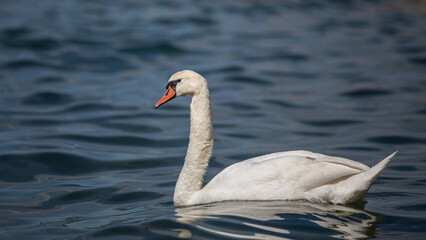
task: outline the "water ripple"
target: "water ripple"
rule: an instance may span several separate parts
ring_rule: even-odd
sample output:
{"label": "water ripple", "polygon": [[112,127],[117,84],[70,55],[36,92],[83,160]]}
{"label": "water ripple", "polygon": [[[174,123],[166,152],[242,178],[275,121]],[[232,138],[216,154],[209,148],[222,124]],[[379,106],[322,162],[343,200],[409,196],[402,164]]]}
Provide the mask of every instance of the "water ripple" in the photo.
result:
{"label": "water ripple", "polygon": [[409,58],[409,60],[412,64],[413,63],[421,65],[426,65],[426,57],[411,57],[413,58]]}
{"label": "water ripple", "polygon": [[63,105],[71,103],[73,101],[73,97],[67,94],[60,93],[54,92],[40,92],[32,95],[23,99],[22,103],[28,105]]}
{"label": "water ripple", "polygon": [[[109,162],[101,161],[75,154],[56,152],[43,152],[39,153],[19,154],[1,154],[0,169],[0,180],[10,182],[23,182],[33,180],[36,175],[41,174],[46,174],[75,175],[86,174],[109,170],[132,169],[143,169],[163,165],[164,161],[168,161],[172,160],[171,158],[134,160]],[[175,158],[173,161],[178,161]]]}
{"label": "water ripple", "polygon": [[107,188],[88,189],[84,190],[77,190],[60,195],[43,202],[35,208],[54,208],[61,205],[70,205],[76,203],[92,202],[96,202],[100,199],[106,198],[118,190],[119,189],[109,187]]}
{"label": "water ripple", "polygon": [[226,80],[230,82],[240,83],[244,83],[256,85],[271,85],[271,83],[270,82],[260,78],[256,77],[247,76],[241,75],[233,75],[235,76],[228,77]]}
{"label": "water ripple", "polygon": [[388,90],[374,89],[356,89],[358,90],[353,90],[345,92],[341,94],[342,96],[355,97],[359,98],[375,96],[384,95],[391,95],[392,93],[393,92]]}
{"label": "water ripple", "polygon": [[58,135],[46,136],[42,139],[46,139],[69,140],[79,142],[87,142],[91,143],[111,145],[122,146],[132,146],[149,147],[164,148],[179,147],[186,146],[188,140],[184,139],[172,139],[158,140],[147,138],[131,136],[99,136],[77,135],[66,134],[62,135]]}
{"label": "water ripple", "polygon": [[5,38],[2,40],[0,40],[0,44],[1,43],[7,46],[15,48],[27,48],[31,50],[38,51],[54,50],[55,49],[61,46],[60,42],[53,38],[49,38],[47,37],[45,38],[31,39],[27,39]]}
{"label": "water ripple", "polygon": [[118,204],[135,202],[150,201],[157,199],[163,196],[163,194],[159,194],[154,192],[142,191],[137,192],[121,193],[113,194],[104,200],[100,201],[103,203],[110,204]]}
{"label": "water ripple", "polygon": [[285,108],[302,108],[302,106],[294,104],[293,103],[282,100],[266,99],[268,100],[264,100],[265,103],[274,105],[279,106]]}
{"label": "water ripple", "polygon": [[376,143],[391,144],[395,144],[393,145],[400,144],[416,144],[414,143],[422,144],[426,143],[426,139],[412,137],[400,136],[380,136],[376,137],[372,137],[367,139],[367,141]]}
{"label": "water ripple", "polygon": [[307,125],[309,125],[317,127],[332,127],[341,126],[359,124],[363,122],[358,120],[339,119],[332,119],[328,120],[311,120],[309,121],[305,120],[299,121]]}
{"label": "water ripple", "polygon": [[137,54],[138,55],[143,55],[151,53],[161,52],[170,53],[183,53],[186,51],[185,50],[181,48],[170,42],[161,42],[163,43],[147,44],[142,44],[131,46],[133,45],[123,47],[118,50],[125,53]]}
{"label": "water ripple", "polygon": [[23,58],[25,59],[19,59],[10,61],[3,65],[6,69],[14,69],[33,68],[51,68],[53,69],[57,67],[57,66],[44,62],[38,59],[27,59]]}

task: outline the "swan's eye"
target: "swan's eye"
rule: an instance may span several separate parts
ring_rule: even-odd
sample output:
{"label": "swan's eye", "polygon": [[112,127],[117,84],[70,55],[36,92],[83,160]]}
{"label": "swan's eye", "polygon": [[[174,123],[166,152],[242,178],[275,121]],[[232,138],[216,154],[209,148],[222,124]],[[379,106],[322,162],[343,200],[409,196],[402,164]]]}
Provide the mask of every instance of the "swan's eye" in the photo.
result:
{"label": "swan's eye", "polygon": [[173,88],[175,90],[176,90],[176,86],[179,81],[180,83],[182,79],[177,79],[179,80],[174,80],[169,82],[166,87],[167,90],[169,87],[169,86]]}

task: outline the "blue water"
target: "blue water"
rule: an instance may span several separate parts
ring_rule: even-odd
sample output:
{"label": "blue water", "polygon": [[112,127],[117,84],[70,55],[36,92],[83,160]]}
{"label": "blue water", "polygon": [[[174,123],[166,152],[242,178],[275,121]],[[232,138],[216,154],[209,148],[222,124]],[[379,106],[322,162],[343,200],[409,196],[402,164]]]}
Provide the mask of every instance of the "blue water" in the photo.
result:
{"label": "blue water", "polygon": [[[36,1],[2,0],[0,8],[0,239],[169,239],[173,238],[218,239],[424,239],[426,235],[426,6],[423,1],[162,1],[62,1],[50,0]],[[279,151],[302,149],[350,158],[371,166],[396,150],[400,151],[360,203],[349,206],[340,206],[299,202],[225,202],[185,208],[175,208],[172,203],[173,189],[185,156],[189,130],[189,98],[178,98],[156,110],[153,106],[162,95],[169,76],[180,69],[195,69],[208,79],[211,93],[215,146],[206,182],[227,165],[258,155]]]}

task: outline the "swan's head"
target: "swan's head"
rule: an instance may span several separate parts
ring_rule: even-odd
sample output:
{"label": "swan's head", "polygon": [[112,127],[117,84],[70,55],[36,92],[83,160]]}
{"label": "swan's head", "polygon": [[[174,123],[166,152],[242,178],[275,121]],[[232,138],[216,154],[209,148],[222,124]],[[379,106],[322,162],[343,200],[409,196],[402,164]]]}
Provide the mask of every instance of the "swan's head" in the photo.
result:
{"label": "swan's head", "polygon": [[167,102],[176,97],[183,96],[193,96],[199,94],[202,89],[207,89],[207,83],[205,79],[199,74],[191,70],[184,70],[175,73],[171,76],[167,84],[166,88],[166,92],[162,98],[156,103],[155,107],[157,108]]}

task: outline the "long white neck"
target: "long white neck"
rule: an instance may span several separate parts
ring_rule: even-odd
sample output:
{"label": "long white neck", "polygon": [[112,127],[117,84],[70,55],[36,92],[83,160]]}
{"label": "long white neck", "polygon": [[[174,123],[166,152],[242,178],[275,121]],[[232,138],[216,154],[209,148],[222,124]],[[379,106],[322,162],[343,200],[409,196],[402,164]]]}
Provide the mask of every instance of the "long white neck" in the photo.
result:
{"label": "long white neck", "polygon": [[204,175],[206,171],[212,153],[213,143],[212,127],[210,105],[210,99],[208,87],[206,86],[200,90],[198,94],[193,95],[190,107],[190,119],[191,123],[190,130],[189,142],[184,164],[175,187],[174,200],[175,205],[182,205],[189,202],[194,193],[202,189]]}

